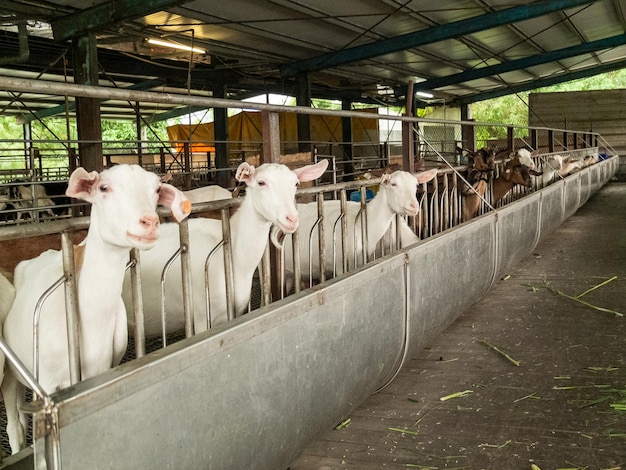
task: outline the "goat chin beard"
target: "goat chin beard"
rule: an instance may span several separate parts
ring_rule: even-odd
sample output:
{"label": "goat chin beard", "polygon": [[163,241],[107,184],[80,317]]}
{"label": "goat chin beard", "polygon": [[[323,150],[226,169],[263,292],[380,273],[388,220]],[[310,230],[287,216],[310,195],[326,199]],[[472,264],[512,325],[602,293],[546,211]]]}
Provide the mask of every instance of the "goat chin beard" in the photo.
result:
{"label": "goat chin beard", "polygon": [[286,234],[280,227],[273,225],[270,232],[270,239],[273,245],[278,249],[282,249]]}

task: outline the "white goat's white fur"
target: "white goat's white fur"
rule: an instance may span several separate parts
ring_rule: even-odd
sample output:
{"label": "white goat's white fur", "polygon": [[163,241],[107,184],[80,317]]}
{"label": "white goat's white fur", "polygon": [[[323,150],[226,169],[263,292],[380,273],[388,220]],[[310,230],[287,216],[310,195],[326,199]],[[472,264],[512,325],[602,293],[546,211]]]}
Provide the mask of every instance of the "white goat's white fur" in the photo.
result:
{"label": "white goat's white fur", "polygon": [[560,155],[552,155],[547,157],[544,163],[542,170],[542,188],[553,182],[555,177],[560,171],[563,164],[563,157]]}
{"label": "white goat's white fur", "polygon": [[[70,177],[67,195],[86,200],[92,204],[90,226],[86,238],[76,250],[77,286],[80,326],[79,333],[81,376],[83,380],[103,372],[120,362],[127,346],[127,324],[126,313],[121,297],[122,284],[130,248],[149,249],[154,246],[159,234],[159,219],[156,212],[157,202],[171,207],[176,218],[184,217],[189,209],[181,192],[169,185],[161,184],[157,176],[134,165],[120,165],[99,173],[77,169]],[[38,299],[63,273],[61,251],[48,250],[36,258],[18,263],[14,278],[16,297],[3,325],[3,333],[7,343],[31,372],[33,371],[33,313]],[[47,394],[70,385],[67,332],[66,328],[65,297],[62,287],[53,292],[43,305],[39,325],[39,382]],[[8,420],[7,429],[13,453],[24,446],[25,417],[19,409],[24,400],[24,388],[17,373],[11,367],[7,367],[2,385]]]}
{"label": "white goat's white fur", "polygon": [[530,169],[536,169],[536,165],[533,159],[538,153],[537,149],[531,153],[528,149],[522,148],[517,150],[517,156],[520,163]]}
{"label": "white goat's white fur", "polygon": [[[246,197],[231,219],[231,231],[236,315],[242,314],[248,306],[254,272],[260,262],[266,247],[271,226],[275,223],[283,232],[291,233],[298,228],[298,216],[295,204],[295,193],[298,182],[312,181],[322,175],[329,163],[325,159],[318,163],[293,170],[282,164],[263,164],[256,169],[244,162],[238,167],[236,179],[246,183]],[[195,334],[226,321],[227,317],[223,252],[222,247],[217,251],[209,267],[210,303],[211,325],[207,321],[205,290],[205,262],[209,253],[222,239],[222,221],[195,217],[189,220],[191,267]],[[141,270],[144,305],[144,329],[147,337],[159,336],[162,332],[161,319],[161,275],[164,265],[179,247],[178,227],[163,223],[161,237],[155,248],[141,256]],[[181,271],[180,263],[176,262],[170,266],[165,285],[165,301],[167,324],[167,333],[184,329]],[[125,284],[123,296],[129,311],[131,298],[129,284]]]}
{"label": "white goat's white fur", "polygon": [[191,190],[183,191],[184,194],[191,203],[199,203],[231,198],[232,194],[229,190],[218,185],[211,185]]}
{"label": "white goat's white fur", "polygon": [[[367,252],[369,257],[373,254],[379,241],[390,227],[397,214],[414,216],[420,211],[416,195],[418,183],[426,183],[436,176],[437,170],[433,169],[416,175],[403,171],[399,171],[383,175],[378,193],[367,205]],[[309,258],[309,235],[313,228],[312,245],[312,274],[314,278],[319,278],[319,245],[317,228],[313,229],[318,217],[317,202],[298,204],[298,211],[300,215],[299,242],[302,281],[308,281],[310,269]],[[341,223],[335,223],[341,215],[341,205],[339,200],[324,201],[324,220],[325,272],[327,276],[342,272]],[[363,246],[361,228],[360,203],[348,201],[346,218],[348,230],[346,251],[350,270],[354,269],[355,253],[357,253],[357,262],[361,263]],[[285,278],[287,292],[291,289],[293,281],[293,253],[291,237],[287,237],[284,244]],[[416,242],[418,238],[406,224],[401,224],[401,242],[405,246]],[[333,270],[333,238],[335,241],[337,266]]]}

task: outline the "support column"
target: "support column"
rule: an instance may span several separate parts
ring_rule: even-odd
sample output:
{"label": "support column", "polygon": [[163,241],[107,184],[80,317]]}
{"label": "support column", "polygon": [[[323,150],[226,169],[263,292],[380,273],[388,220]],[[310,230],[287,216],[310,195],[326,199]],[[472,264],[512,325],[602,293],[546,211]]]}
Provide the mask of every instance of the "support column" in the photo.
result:
{"label": "support column", "polygon": [[512,152],[516,150],[514,145],[515,144],[514,137],[514,129],[512,126],[508,126],[510,127],[507,127],[507,146]]}
{"label": "support column", "polygon": [[[310,115],[298,113],[297,118],[298,148],[298,152],[312,152],[310,121]],[[296,88],[295,92],[296,96],[296,104],[299,106],[311,107],[311,94],[309,76],[306,74],[301,74],[296,77]]]}
{"label": "support column", "polygon": [[[467,124],[463,124],[461,129],[462,135],[462,143],[461,147],[468,150],[472,151],[476,150],[475,130],[475,126]],[[466,104],[461,106],[461,121],[471,121],[472,119],[469,107],[470,106]]]}
{"label": "support column", "polygon": [[140,103],[136,101],[135,105],[136,125],[136,136],[138,144],[137,147],[137,161],[138,165],[143,166],[143,154],[145,131],[145,127],[142,126],[142,118],[140,110]]}
{"label": "support column", "polygon": [[[76,117],[80,165],[88,171],[102,171],[103,164],[102,129],[101,125],[100,104],[99,100],[94,98],[76,97]],[[98,86],[98,61],[95,34],[89,33],[74,40],[72,45],[73,51],[74,82],[78,84]]]}
{"label": "support column", "polygon": [[[403,165],[403,169],[412,173],[415,171],[415,150],[414,127],[415,123],[402,121],[402,145]],[[405,116],[413,116],[414,102],[414,81],[409,81],[406,94],[406,106],[405,104],[406,111]]]}
{"label": "support column", "polygon": [[[352,132],[352,121],[350,117],[341,117],[342,127],[342,132],[343,164],[343,172],[344,174],[343,181],[352,181],[355,179],[354,172],[353,158],[352,143],[353,139]],[[347,99],[342,99],[342,110],[351,111],[351,101]]]}
{"label": "support column", "polygon": [[[228,108],[213,108],[214,114],[214,127],[215,149],[215,163],[217,179],[217,184],[223,187],[228,187],[230,184],[230,172],[226,170],[230,167],[229,156],[229,146],[228,141],[229,137],[228,126]],[[218,98],[226,98],[226,92],[225,86],[219,86],[213,90],[213,97]]]}
{"label": "support column", "polygon": [[279,114],[274,112],[263,110],[262,113],[263,150],[262,155],[262,163],[280,163],[280,129]]}

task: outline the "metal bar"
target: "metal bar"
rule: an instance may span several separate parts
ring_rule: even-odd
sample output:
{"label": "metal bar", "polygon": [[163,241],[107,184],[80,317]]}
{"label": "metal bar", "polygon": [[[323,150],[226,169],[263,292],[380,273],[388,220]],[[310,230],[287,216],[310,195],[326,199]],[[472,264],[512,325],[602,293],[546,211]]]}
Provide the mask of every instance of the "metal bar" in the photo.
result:
{"label": "metal bar", "polygon": [[[336,269],[338,253],[337,252],[337,228],[343,226],[343,222],[346,218],[346,214],[344,212],[340,212],[339,216],[337,218],[334,222],[333,226],[332,239],[333,240],[332,247],[332,264],[333,268],[332,272],[332,276],[335,277],[337,276],[337,269]],[[342,258],[345,260],[346,258],[343,254],[346,250],[342,248]],[[344,269],[343,272],[347,272]]]}
{"label": "metal bar", "polygon": [[[261,305],[264,306],[269,305],[272,301],[272,281],[271,258],[270,245],[268,244],[265,248],[261,261],[261,290],[262,288]],[[282,291],[282,283],[281,285],[281,293]],[[281,249],[280,253],[282,253]]]}
{"label": "metal bar", "polygon": [[68,355],[69,361],[70,383],[73,384],[78,383],[81,379],[80,350],[79,332],[80,330],[80,320],[79,303],[77,291],[77,278],[75,268],[73,243],[69,232],[64,231],[61,235],[63,266],[65,281],[65,299],[68,342]]}
{"label": "metal bar", "polygon": [[145,16],[183,3],[187,0],[147,0],[143,2],[137,2],[133,0],[117,0],[98,4],[90,8],[80,10],[74,14],[64,15],[52,20],[51,24],[55,41],[62,41],[82,35],[89,31],[99,30],[112,25]]}
{"label": "metal bar", "polygon": [[319,278],[320,282],[325,282],[325,262],[326,258],[325,247],[324,214],[324,193],[319,193],[317,199],[318,219],[320,222],[317,227],[318,229],[318,238],[319,260]]}
{"label": "metal bar", "polygon": [[181,253],[181,267],[182,289],[183,309],[185,328],[185,334],[187,338],[193,336],[194,332],[193,315],[193,298],[191,272],[191,260],[189,234],[188,218],[186,218],[179,223],[179,229]]}
{"label": "metal bar", "polygon": [[224,242],[223,250],[224,258],[224,267],[225,279],[226,297],[227,319],[230,321],[235,318],[235,301],[232,254],[232,246],[230,222],[230,211],[226,208],[221,210],[222,222],[222,234]]}
{"label": "metal bar", "polygon": [[179,257],[182,252],[183,248],[179,247],[175,253],[171,256],[165,264],[161,274],[161,314],[162,336],[162,343],[164,348],[167,344],[167,332],[165,302],[165,282],[168,271],[175,259]]}
{"label": "metal bar", "polygon": [[345,189],[340,191],[340,198],[341,214],[343,215],[341,225],[341,234],[342,256],[342,261],[343,273],[348,272],[348,253],[347,255],[348,247],[348,231],[347,208],[347,194]]}
{"label": "metal bar", "polygon": [[295,293],[300,292],[301,288],[301,272],[300,245],[300,241],[299,230],[298,230],[292,234],[292,247],[293,269],[293,275],[294,289]]}
{"label": "metal bar", "polygon": [[[367,264],[369,256],[368,249],[368,238],[367,215],[367,210],[366,206],[367,202],[367,196],[366,187],[362,186],[360,189],[361,197],[361,202],[360,200],[361,208],[361,219],[360,217],[362,236],[362,256],[363,264]],[[357,265],[355,260],[355,262],[355,268]]]}
{"label": "metal bar", "polygon": [[[318,228],[318,225],[321,225],[322,220],[319,216],[311,228],[309,233],[308,240],[308,253],[309,271],[308,276],[309,274],[309,287],[312,287],[313,283],[313,261],[312,263],[313,255],[313,235]],[[296,282],[300,282],[300,280],[296,278]]]}
{"label": "metal bar", "polygon": [[[50,94],[64,96],[80,96],[97,98],[103,100],[113,100],[134,101],[165,104],[177,104],[189,106],[200,106],[205,109],[215,107],[265,110],[280,113],[301,113],[324,116],[343,116],[356,118],[380,120],[380,115],[359,111],[351,111],[323,109],[300,106],[284,106],[261,103],[253,103],[237,100],[178,94],[152,92],[97,86],[90,86],[41,80],[15,78],[0,76],[0,90],[9,90],[30,93]],[[464,124],[474,126],[493,126],[493,123],[470,121],[455,121],[440,119],[430,119],[407,116],[399,116],[385,115],[383,119],[388,120],[412,122],[423,122],[431,124]],[[538,127],[516,126],[520,129],[548,129],[545,127]],[[624,68],[623,63],[618,68]],[[594,135],[598,133],[588,133]]]}
{"label": "metal bar", "polygon": [[626,43],[626,34],[621,34],[611,37],[584,43],[573,46],[538,54],[533,55],[519,59],[507,61],[479,68],[474,68],[458,73],[431,79],[419,83],[419,90],[431,90],[433,89],[504,73],[551,62],[604,49],[608,49],[622,45]]}
{"label": "metal bar", "polygon": [[207,320],[207,325],[210,330],[212,328],[212,324],[210,302],[210,283],[209,270],[211,261],[213,257],[217,252],[224,244],[224,240],[220,240],[220,241],[209,253],[205,261],[204,277],[205,281],[205,309]]}
{"label": "metal bar", "polygon": [[622,69],[626,67],[626,59],[605,64],[584,68],[584,69],[529,81],[523,84],[503,87],[491,91],[474,94],[452,101],[450,105],[455,106],[486,100],[512,94],[554,85],[568,81],[585,78],[603,73],[609,72]]}
{"label": "metal bar", "polygon": [[144,311],[141,278],[140,250],[136,248],[132,248],[130,252],[130,260],[128,268],[130,269],[132,302],[134,322],[133,329],[133,335],[135,346],[135,353],[137,358],[144,356],[146,351],[145,346]]}
{"label": "metal bar", "polygon": [[395,52],[403,51],[409,48],[416,47],[489,29],[504,24],[514,23],[583,4],[593,3],[593,0],[539,0],[531,3],[513,7],[433,27],[425,30],[421,30],[381,40],[375,42],[347,48],[327,53],[282,66],[281,71],[282,76],[288,78],[304,73],[330,68]]}
{"label": "metal bar", "polygon": [[35,375],[30,372],[26,366],[7,344],[4,338],[0,335],[0,350],[4,355],[8,361],[30,389],[39,397],[44,400],[49,400],[49,396],[36,379]]}

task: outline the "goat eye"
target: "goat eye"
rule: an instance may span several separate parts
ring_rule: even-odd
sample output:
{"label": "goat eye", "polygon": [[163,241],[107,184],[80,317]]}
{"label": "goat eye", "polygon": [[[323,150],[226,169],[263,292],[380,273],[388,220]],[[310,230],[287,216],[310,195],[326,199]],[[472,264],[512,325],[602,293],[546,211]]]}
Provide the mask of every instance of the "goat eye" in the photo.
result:
{"label": "goat eye", "polygon": [[258,185],[261,186],[265,186],[266,184],[266,182],[261,180],[262,181],[258,181]]}
{"label": "goat eye", "polygon": [[109,186],[107,185],[100,185],[99,188],[100,192],[105,193],[109,191]]}

